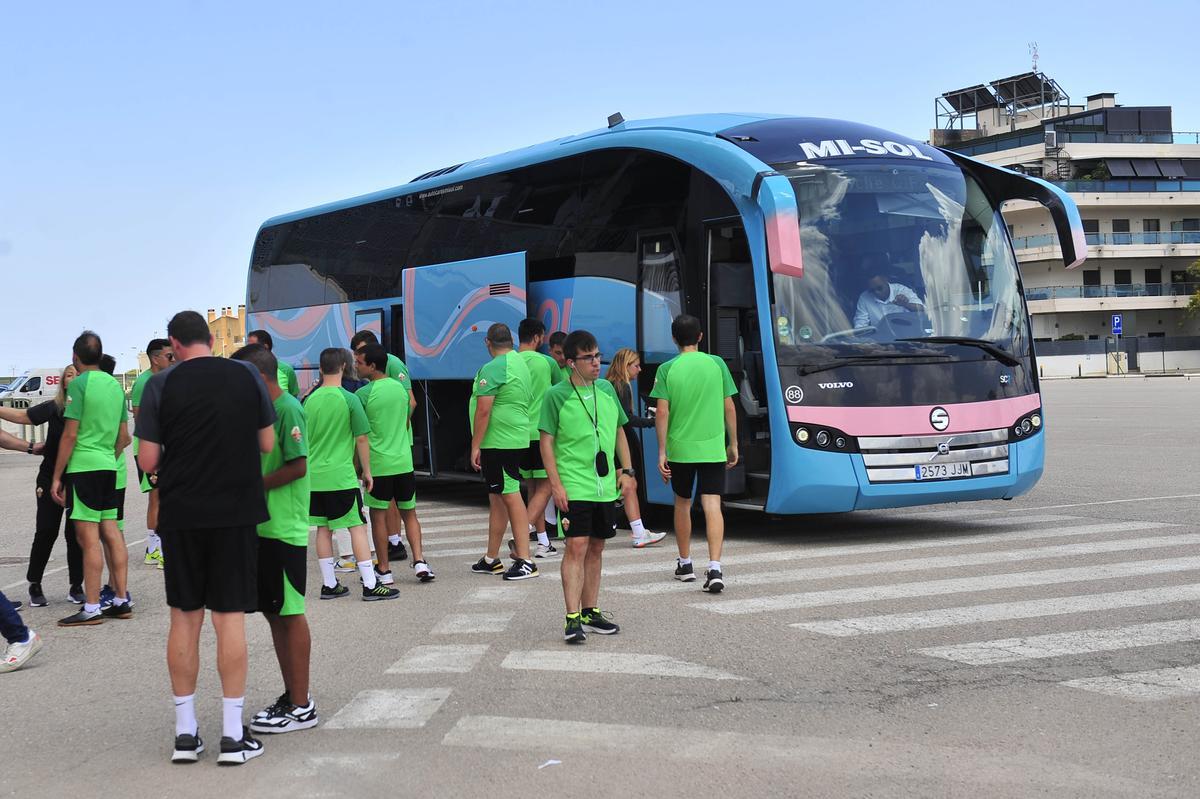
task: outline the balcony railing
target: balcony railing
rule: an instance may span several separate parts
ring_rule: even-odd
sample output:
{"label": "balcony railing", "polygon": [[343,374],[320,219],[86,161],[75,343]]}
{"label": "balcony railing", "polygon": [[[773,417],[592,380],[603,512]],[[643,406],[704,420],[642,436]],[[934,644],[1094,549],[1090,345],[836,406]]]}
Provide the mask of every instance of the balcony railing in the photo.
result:
{"label": "balcony railing", "polygon": [[[1132,245],[1157,245],[1200,244],[1200,231],[1164,231],[1162,232],[1114,233],[1103,234],[1099,233],[1085,233],[1087,246]],[[1021,250],[1056,246],[1058,242],[1057,236],[1053,234],[1042,234],[1033,236],[1013,237],[1014,249]]]}
{"label": "balcony railing", "polygon": [[[1062,126],[1056,129],[1058,143],[1122,143],[1145,144],[1200,144],[1200,132],[1179,131],[1142,134],[1117,134],[1088,131],[1072,131]],[[1022,147],[1045,144],[1045,130],[1037,128],[982,141],[961,143],[947,148],[966,155],[975,155],[1008,150]]]}
{"label": "balcony railing", "polygon": [[1183,192],[1200,191],[1200,179],[1135,179],[1083,180],[1068,180],[1055,182],[1056,186],[1069,193],[1116,192]]}
{"label": "balcony railing", "polygon": [[1082,286],[1057,286],[1026,288],[1025,293],[1027,300],[1145,297],[1176,296],[1189,296],[1200,290],[1200,283],[1177,283],[1166,284],[1117,284]]}

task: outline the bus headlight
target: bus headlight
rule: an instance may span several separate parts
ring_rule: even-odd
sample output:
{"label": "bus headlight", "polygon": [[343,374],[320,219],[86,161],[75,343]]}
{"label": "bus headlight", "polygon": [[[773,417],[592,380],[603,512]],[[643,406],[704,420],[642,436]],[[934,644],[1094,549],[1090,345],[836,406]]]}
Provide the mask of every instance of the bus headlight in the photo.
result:
{"label": "bus headlight", "polygon": [[835,439],[835,446],[839,449],[844,449],[846,445],[846,439],[840,436]]}
{"label": "bus headlight", "polygon": [[1031,421],[1033,428],[1040,428],[1042,422],[1041,418],[1039,414],[1035,414],[1031,417]]}
{"label": "bus headlight", "polygon": [[816,442],[819,446],[824,447],[828,446],[829,440],[829,434],[825,431],[821,430],[816,437]]}
{"label": "bus headlight", "polygon": [[1023,430],[1021,425],[1017,424],[1013,429],[1014,434],[1019,437],[1023,434]]}
{"label": "bus headlight", "polygon": [[1033,426],[1029,419],[1025,419],[1021,425],[1023,432],[1027,434],[1032,430]]}
{"label": "bus headlight", "polygon": [[807,429],[802,427],[797,430],[796,434],[796,438],[798,442],[802,444],[807,443],[810,437],[810,433]]}

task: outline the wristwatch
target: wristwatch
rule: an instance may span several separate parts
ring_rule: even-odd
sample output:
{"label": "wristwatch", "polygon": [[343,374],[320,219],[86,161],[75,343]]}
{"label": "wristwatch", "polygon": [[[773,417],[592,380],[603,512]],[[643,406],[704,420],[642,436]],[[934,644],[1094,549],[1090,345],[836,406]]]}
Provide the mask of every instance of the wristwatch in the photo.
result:
{"label": "wristwatch", "polygon": [[26,451],[28,455],[32,455],[34,452],[34,443],[30,442]]}
{"label": "wristwatch", "polygon": [[636,477],[635,471],[631,468],[620,468],[620,474],[631,477]]}

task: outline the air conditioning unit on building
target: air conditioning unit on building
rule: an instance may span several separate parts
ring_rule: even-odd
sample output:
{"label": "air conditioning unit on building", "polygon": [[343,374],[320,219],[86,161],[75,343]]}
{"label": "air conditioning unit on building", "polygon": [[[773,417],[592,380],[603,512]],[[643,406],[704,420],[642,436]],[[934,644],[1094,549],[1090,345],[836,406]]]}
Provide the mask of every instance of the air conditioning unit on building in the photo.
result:
{"label": "air conditioning unit on building", "polygon": [[1054,130],[1046,130],[1044,133],[1044,141],[1046,149],[1057,149],[1057,132]]}

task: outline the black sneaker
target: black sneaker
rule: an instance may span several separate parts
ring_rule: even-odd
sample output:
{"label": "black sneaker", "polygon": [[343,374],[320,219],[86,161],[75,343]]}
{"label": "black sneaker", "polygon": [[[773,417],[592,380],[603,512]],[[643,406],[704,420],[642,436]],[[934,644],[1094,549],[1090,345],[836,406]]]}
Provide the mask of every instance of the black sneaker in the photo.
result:
{"label": "black sneaker", "polygon": [[489,562],[485,556],[480,558],[477,562],[470,567],[472,572],[479,574],[503,574],[505,570],[503,564],[499,559]]}
{"label": "black sneaker", "polygon": [[692,563],[684,564],[677,560],[677,567],[674,574],[675,579],[685,582],[693,582],[696,578]]}
{"label": "black sneaker", "polygon": [[408,559],[408,552],[402,540],[400,543],[394,545],[389,542],[388,547],[388,557],[389,561],[404,561]]}
{"label": "black sneaker", "polygon": [[262,754],[264,750],[261,742],[251,737],[249,728],[244,726],[242,739],[237,741],[228,737],[222,737],[220,743],[220,753],[217,761],[219,765],[239,765]]}
{"label": "black sneaker", "polygon": [[85,593],[79,585],[70,585],[67,600],[73,604],[80,605],[85,604],[86,598]]}
{"label": "black sneaker", "polygon": [[67,627],[85,626],[102,624],[106,619],[99,610],[89,614],[86,610],[81,610],[76,613],[57,621],[58,626]]}
{"label": "black sneaker", "polygon": [[329,600],[339,598],[349,594],[349,588],[337,582],[334,587],[322,585],[320,595],[320,599],[325,600]]}
{"label": "black sneaker", "polygon": [[199,756],[204,750],[204,744],[198,733],[194,735],[184,734],[175,736],[174,745],[171,761],[175,763],[189,763],[196,762]]}
{"label": "black sneaker", "polygon": [[19,601],[10,601],[11,608],[14,610],[20,610],[23,606],[23,602]]}
{"label": "black sneaker", "polygon": [[286,689],[273,703],[257,713],[252,721],[251,726],[253,730],[253,723],[261,719],[275,714],[284,708],[291,706],[290,694]]}
{"label": "black sneaker", "polygon": [[412,567],[415,575],[419,581],[425,583],[433,581],[436,577],[426,561],[422,560],[417,560],[412,563]]}
{"label": "black sneaker", "polygon": [[566,615],[564,630],[564,640],[569,644],[583,644],[586,640],[587,636],[584,630],[580,614]]}
{"label": "black sneaker", "polygon": [[108,584],[104,584],[101,589],[100,594],[100,605],[102,609],[110,606],[115,598],[115,590]]}
{"label": "black sneaker", "polygon": [[586,631],[606,635],[617,634],[621,627],[610,620],[612,614],[604,613],[598,608],[584,608],[580,615],[583,627]]}
{"label": "black sneaker", "polygon": [[298,707],[289,700],[279,703],[256,715],[249,726],[253,732],[272,734],[283,733],[307,729],[314,727],[319,723],[315,703],[310,699],[306,707]]}
{"label": "black sneaker", "polygon": [[524,580],[540,576],[536,565],[531,561],[527,561],[519,559],[514,559],[513,563],[507,571],[503,575],[503,580],[509,581]]}
{"label": "black sneaker", "polygon": [[102,609],[100,614],[106,619],[131,619],[133,615],[131,604],[127,602],[120,605],[114,603]]}
{"label": "black sneaker", "polygon": [[400,592],[396,589],[377,582],[376,586],[371,589],[367,589],[364,584],[362,592],[362,599],[365,601],[375,601],[396,599]]}
{"label": "black sneaker", "polygon": [[29,584],[30,607],[43,607],[47,606],[48,602],[42,590],[40,583],[35,582]]}
{"label": "black sneaker", "polygon": [[712,593],[720,593],[725,587],[723,580],[721,571],[717,570],[706,570],[706,580],[702,589]]}

